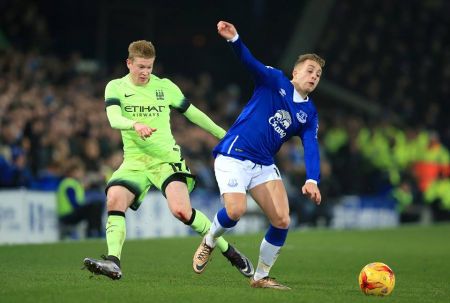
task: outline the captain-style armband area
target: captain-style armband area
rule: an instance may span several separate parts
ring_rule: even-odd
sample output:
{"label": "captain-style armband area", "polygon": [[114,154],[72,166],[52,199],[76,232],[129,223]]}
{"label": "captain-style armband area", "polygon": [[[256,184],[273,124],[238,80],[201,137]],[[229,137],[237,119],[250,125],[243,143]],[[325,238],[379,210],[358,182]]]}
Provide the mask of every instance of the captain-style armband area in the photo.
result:
{"label": "captain-style armband area", "polygon": [[191,104],[187,99],[183,99],[182,103],[178,107],[174,107],[177,111],[183,114],[184,113],[187,111]]}
{"label": "captain-style armband area", "polygon": [[310,183],[312,183],[316,185],[319,183],[317,181],[312,179],[309,179],[305,181],[305,184]]}

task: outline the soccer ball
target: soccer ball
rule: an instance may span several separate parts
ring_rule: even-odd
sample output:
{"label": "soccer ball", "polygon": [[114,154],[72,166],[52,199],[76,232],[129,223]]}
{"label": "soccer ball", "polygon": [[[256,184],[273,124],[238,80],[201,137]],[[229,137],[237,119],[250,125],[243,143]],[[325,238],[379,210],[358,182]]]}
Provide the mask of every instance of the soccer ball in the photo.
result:
{"label": "soccer ball", "polygon": [[381,296],[386,296],[390,294],[393,290],[395,285],[395,277],[394,273],[390,267],[383,263],[379,262],[375,262],[366,265],[361,271],[359,275],[359,282],[360,288],[364,294],[368,295]]}

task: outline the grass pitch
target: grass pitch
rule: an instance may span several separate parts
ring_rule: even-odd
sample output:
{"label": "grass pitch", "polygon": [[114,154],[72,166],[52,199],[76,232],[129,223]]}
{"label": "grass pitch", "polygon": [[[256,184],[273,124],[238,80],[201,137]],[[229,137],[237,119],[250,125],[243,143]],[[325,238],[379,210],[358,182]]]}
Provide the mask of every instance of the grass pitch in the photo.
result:
{"label": "grass pitch", "polygon": [[[92,276],[85,270],[81,270],[83,257],[97,257],[106,251],[105,240],[41,245],[0,246],[0,302],[153,302],[209,302],[259,302],[283,303],[296,302],[399,302],[450,302],[450,224],[426,227],[412,226],[391,229],[360,231],[309,230],[307,231],[290,231],[285,247],[270,275],[294,289],[290,291],[281,291],[250,288],[247,280],[223,258],[218,250],[214,251],[212,262],[202,275],[195,274],[191,267],[192,255],[202,239],[198,237],[126,241],[122,259],[123,278],[115,282],[103,276]],[[386,298],[367,297],[360,291],[357,280],[359,272],[364,265],[374,261],[387,263],[396,273],[396,286],[392,294]],[[248,256],[256,265],[260,241],[263,234],[243,236],[227,236],[228,240]]]}

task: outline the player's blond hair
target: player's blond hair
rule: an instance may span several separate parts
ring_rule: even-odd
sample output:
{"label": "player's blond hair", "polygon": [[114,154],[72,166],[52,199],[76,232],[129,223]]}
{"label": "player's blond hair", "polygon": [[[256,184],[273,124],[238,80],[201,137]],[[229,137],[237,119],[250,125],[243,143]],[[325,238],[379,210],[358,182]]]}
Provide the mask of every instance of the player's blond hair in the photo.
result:
{"label": "player's blond hair", "polygon": [[314,53],[307,53],[309,54],[304,54],[299,56],[294,66],[298,66],[297,65],[302,63],[307,60],[311,60],[317,62],[322,69],[325,65],[325,60],[318,55]]}
{"label": "player's blond hair", "polygon": [[148,59],[153,58],[156,56],[155,49],[152,43],[148,41],[144,40],[140,40],[130,43],[130,44],[128,48],[128,59],[133,59],[137,57]]}

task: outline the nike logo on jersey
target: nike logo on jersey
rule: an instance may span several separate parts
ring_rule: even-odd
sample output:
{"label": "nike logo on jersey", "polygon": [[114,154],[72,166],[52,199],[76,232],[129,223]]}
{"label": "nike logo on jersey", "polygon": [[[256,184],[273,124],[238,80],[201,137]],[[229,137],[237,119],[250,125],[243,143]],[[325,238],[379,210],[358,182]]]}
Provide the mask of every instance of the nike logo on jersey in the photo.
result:
{"label": "nike logo on jersey", "polygon": [[127,98],[128,97],[130,97],[136,94],[126,94],[126,92],[124,96]]}

